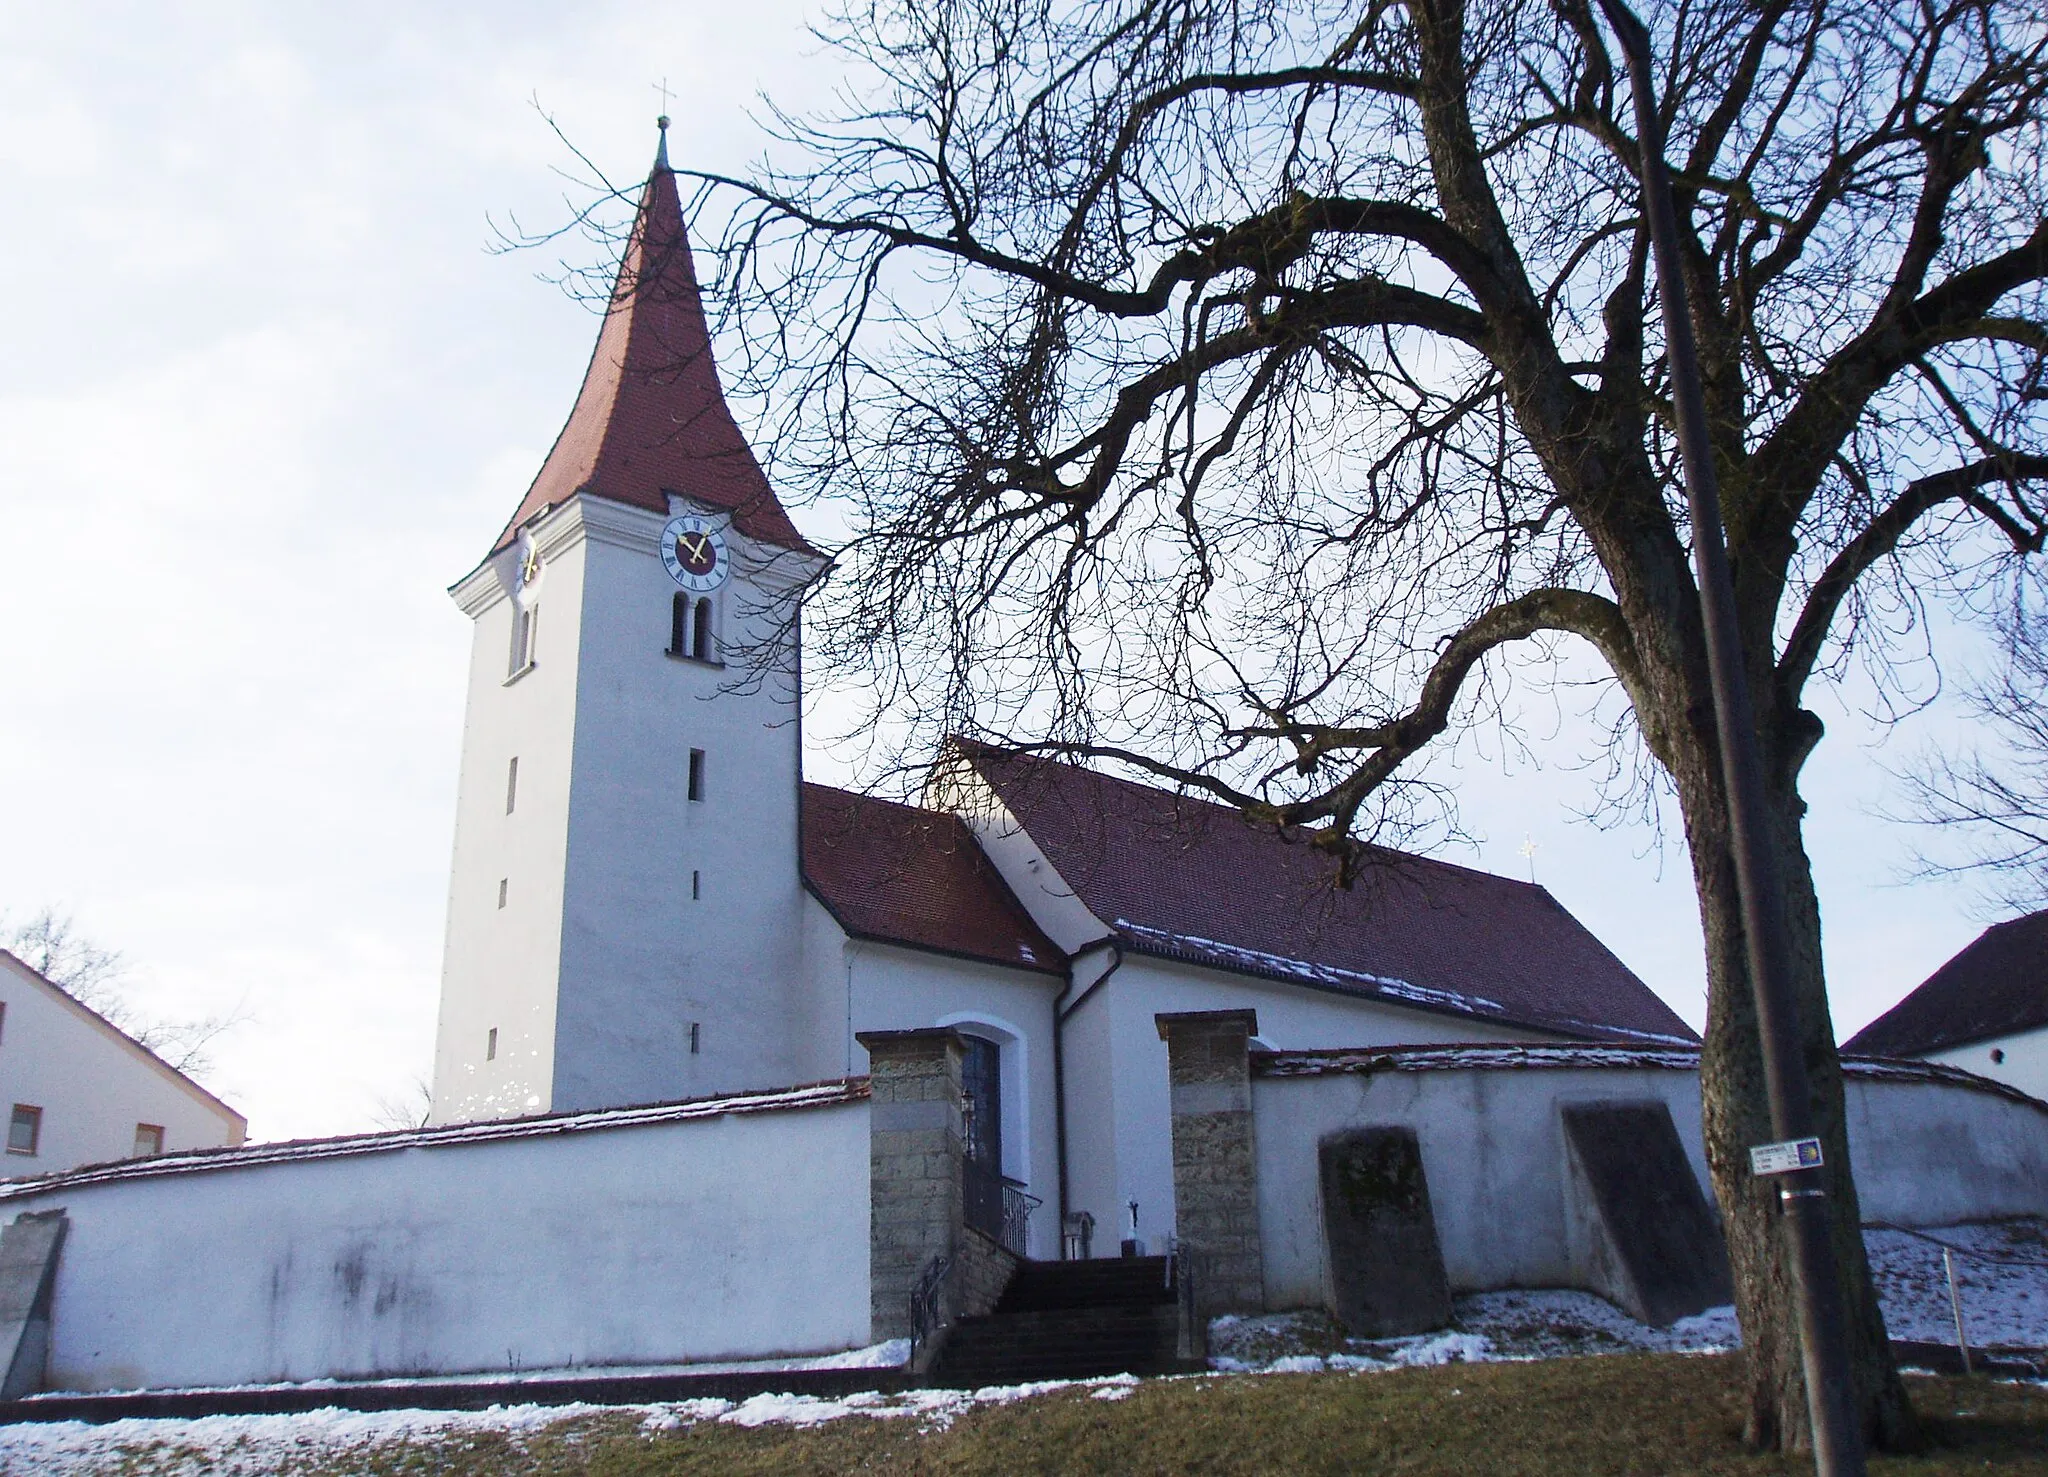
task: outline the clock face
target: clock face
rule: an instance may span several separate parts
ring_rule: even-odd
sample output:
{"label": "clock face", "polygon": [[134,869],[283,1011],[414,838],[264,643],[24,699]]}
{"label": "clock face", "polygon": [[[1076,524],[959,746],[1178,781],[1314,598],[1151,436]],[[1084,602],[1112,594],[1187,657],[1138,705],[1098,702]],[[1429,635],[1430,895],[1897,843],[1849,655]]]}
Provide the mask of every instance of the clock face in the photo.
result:
{"label": "clock face", "polygon": [[670,520],[661,533],[660,551],[665,568],[679,586],[693,593],[708,593],[718,588],[728,576],[730,566],[726,546],[721,533],[711,521],[694,515],[682,515]]}

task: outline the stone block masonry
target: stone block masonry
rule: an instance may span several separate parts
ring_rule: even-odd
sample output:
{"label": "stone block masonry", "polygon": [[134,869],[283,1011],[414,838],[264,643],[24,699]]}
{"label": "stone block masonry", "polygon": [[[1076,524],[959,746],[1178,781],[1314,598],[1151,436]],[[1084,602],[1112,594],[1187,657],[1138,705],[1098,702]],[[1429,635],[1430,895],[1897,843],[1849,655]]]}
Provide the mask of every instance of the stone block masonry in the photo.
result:
{"label": "stone block masonry", "polygon": [[1257,1178],[1250,1089],[1249,1040],[1257,1031],[1257,1016],[1251,1009],[1159,1014],[1154,1021],[1168,1047],[1173,1175],[1178,1236],[1193,1261],[1197,1315],[1203,1319],[1227,1312],[1256,1312],[1264,1309],[1263,1257],[1257,1205]]}
{"label": "stone block masonry", "polygon": [[[911,1295],[922,1273],[934,1259],[953,1257],[959,1249],[963,1219],[962,1167],[964,1147],[961,1071],[965,1048],[957,1031],[942,1029],[858,1033],[856,1038],[869,1053],[871,1222],[870,1275],[871,1336],[876,1341],[912,1335]],[[951,1318],[954,1308],[940,1309],[942,1320]]]}

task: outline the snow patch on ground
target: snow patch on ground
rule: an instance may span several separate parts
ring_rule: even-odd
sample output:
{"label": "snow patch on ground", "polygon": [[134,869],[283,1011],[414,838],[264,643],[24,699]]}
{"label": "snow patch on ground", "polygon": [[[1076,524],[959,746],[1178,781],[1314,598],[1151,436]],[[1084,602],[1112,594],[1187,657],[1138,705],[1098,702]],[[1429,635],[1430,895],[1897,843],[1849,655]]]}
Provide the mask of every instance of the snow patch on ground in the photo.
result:
{"label": "snow patch on ground", "polygon": [[1893,1339],[1951,1344],[1956,1341],[1940,1242],[1959,1249],[1953,1260],[1967,1338],[1972,1347],[2048,1348],[2048,1220],[2025,1218],[1928,1230],[1917,1235],[1890,1229],[1867,1229],[1866,1241],[1888,1328]]}
{"label": "snow patch on ground", "polygon": [[467,1412],[424,1411],[354,1412],[331,1409],[293,1414],[124,1420],[95,1425],[79,1422],[28,1423],[0,1426],[0,1477],[77,1477],[114,1470],[148,1472],[153,1477],[259,1477],[291,1464],[368,1455],[373,1450],[492,1432],[520,1441],[555,1426],[596,1417],[639,1418],[639,1429],[651,1438],[708,1420],[748,1428],[771,1426],[811,1427],[850,1417],[914,1420],[922,1431],[942,1430],[976,1407],[1005,1405],[1063,1390],[1087,1390],[1095,1400],[1126,1400],[1140,1381],[1131,1374],[1075,1381],[1044,1381],[966,1391],[918,1389],[892,1393],[869,1391],[835,1397],[766,1393],[739,1402],[713,1398],[629,1406],[522,1405]]}

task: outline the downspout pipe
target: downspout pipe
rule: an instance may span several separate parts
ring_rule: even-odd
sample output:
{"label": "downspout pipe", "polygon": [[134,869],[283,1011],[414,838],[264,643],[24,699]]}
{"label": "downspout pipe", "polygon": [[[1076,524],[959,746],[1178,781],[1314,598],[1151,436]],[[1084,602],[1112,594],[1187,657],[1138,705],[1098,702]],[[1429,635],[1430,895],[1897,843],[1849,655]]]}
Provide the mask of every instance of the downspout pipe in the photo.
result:
{"label": "downspout pipe", "polygon": [[[1113,932],[1085,943],[1070,955],[1066,983],[1053,1004],[1052,1053],[1056,1123],[1058,1233],[1063,1254],[1069,1202],[1069,1180],[1064,1070],[1063,1032],[1066,1021],[1114,975],[1124,961],[1124,948]],[[1082,993],[1069,1004],[1068,999],[1077,982],[1077,966],[1083,957],[1107,949],[1111,960]]]}

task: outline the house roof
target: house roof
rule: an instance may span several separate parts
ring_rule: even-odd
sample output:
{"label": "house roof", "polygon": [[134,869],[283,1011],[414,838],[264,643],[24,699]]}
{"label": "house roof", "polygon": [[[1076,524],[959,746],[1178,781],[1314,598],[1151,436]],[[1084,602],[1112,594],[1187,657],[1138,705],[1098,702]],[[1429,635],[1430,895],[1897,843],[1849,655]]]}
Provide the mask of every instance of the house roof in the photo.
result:
{"label": "house roof", "polygon": [[808,783],[802,786],[802,867],[807,884],[850,935],[1047,973],[1063,974],[1067,956],[1043,933],[1008,888],[964,824],[954,816]]}
{"label": "house roof", "polygon": [[582,493],[666,514],[670,491],[730,512],[737,531],[760,542],[796,550],[809,548],[787,516],[728,408],[718,376],[674,175],[667,162],[664,146],[646,183],[591,360],[570,416],[527,494],[493,546],[493,552],[510,545],[520,525],[550,506]]}
{"label": "house roof", "polygon": [[207,1107],[227,1119],[231,1137],[246,1135],[247,1118],[155,1052],[10,951],[0,947],[0,968],[5,968],[106,1036]]}
{"label": "house roof", "polygon": [[1350,891],[1335,886],[1335,860],[1224,807],[1065,763],[964,741],[958,747],[1086,906],[1132,951],[1447,1013],[1593,1040],[1695,1043],[1696,1034],[1542,887],[1382,848]]}
{"label": "house roof", "polygon": [[1918,1056],[1933,1051],[2048,1026],[2048,909],[1992,926],[1942,966],[1898,1004],[1844,1043],[1844,1051],[1890,1056]]}

